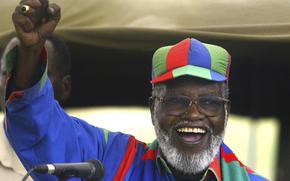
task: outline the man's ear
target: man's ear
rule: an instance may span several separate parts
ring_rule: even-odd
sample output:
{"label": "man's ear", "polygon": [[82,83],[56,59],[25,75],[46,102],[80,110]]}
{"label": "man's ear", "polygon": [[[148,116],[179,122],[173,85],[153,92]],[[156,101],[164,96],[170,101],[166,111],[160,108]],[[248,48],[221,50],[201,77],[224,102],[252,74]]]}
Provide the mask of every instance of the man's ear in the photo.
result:
{"label": "man's ear", "polygon": [[149,106],[151,114],[154,108],[154,98],[153,97],[149,97]]}
{"label": "man's ear", "polygon": [[154,109],[155,111],[155,101],[153,97],[150,97],[149,100],[149,105],[151,116],[151,120],[153,125],[154,125],[153,116],[154,112],[155,113]]}
{"label": "man's ear", "polygon": [[230,101],[226,103],[225,106],[225,117],[224,128],[226,128],[227,127],[228,119],[230,111],[231,106],[231,102]]}
{"label": "man's ear", "polygon": [[227,106],[226,106],[228,114],[230,113],[231,106],[231,102],[229,102],[231,101],[227,102]]}
{"label": "man's ear", "polygon": [[62,96],[63,94],[62,98],[62,102],[64,102],[70,97],[71,91],[71,76],[69,75],[67,75],[63,77],[62,80],[62,91],[63,93]]}

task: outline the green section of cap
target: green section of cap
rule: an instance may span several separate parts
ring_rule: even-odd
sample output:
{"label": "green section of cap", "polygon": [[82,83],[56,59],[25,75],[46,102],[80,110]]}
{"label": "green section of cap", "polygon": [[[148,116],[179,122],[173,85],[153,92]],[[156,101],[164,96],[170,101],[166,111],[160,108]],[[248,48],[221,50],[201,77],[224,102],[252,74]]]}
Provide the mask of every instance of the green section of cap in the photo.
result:
{"label": "green section of cap", "polygon": [[174,78],[186,75],[196,76],[197,77],[206,79],[211,80],[212,80],[211,73],[210,75],[210,70],[209,70],[205,68],[204,68],[190,65],[186,65],[188,66],[184,66],[179,68],[174,69],[172,73]]}
{"label": "green section of cap", "polygon": [[166,62],[167,56],[167,55],[169,51],[172,46],[165,46],[167,47],[162,47],[157,50],[156,51],[153,56],[153,64],[154,78],[166,72],[167,70],[167,65],[166,67],[167,60]]}
{"label": "green section of cap", "polygon": [[210,54],[211,58],[211,69],[225,76],[226,76],[227,69],[229,62],[229,55],[225,49],[221,47],[215,45],[207,44],[204,43],[204,44],[208,50]]}

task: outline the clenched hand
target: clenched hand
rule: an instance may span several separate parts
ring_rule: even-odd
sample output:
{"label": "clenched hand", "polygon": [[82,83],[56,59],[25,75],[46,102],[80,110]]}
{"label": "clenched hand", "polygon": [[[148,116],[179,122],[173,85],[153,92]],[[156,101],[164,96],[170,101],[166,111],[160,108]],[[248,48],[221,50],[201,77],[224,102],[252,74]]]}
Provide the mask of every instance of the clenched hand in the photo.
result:
{"label": "clenched hand", "polygon": [[49,4],[47,0],[22,0],[15,10],[12,16],[13,21],[17,35],[22,45],[26,47],[32,47],[37,45],[42,46],[46,39],[54,30],[60,19],[60,7],[55,4]]}
{"label": "clenched hand", "polygon": [[16,62],[14,74],[13,79],[15,89],[22,90],[30,87],[36,83],[40,78],[40,71],[41,63],[39,59],[40,54],[44,46],[47,37],[52,34],[60,19],[60,7],[55,4],[51,4],[46,0],[22,0],[16,8],[12,16],[12,18],[17,36],[20,42],[18,46],[18,61]]}

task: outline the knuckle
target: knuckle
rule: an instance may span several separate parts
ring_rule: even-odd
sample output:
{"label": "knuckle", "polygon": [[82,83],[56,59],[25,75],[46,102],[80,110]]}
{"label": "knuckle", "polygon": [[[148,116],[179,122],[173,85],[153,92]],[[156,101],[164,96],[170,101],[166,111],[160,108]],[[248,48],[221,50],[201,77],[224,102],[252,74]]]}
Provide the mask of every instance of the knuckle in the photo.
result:
{"label": "knuckle", "polygon": [[14,12],[20,13],[21,11],[21,5],[17,5]]}
{"label": "knuckle", "polygon": [[59,7],[56,3],[52,3],[49,5],[55,9],[60,9],[60,5]]}
{"label": "knuckle", "polygon": [[60,8],[59,6],[55,4],[51,4],[49,8],[53,11],[53,14],[59,14],[61,9]]}
{"label": "knuckle", "polygon": [[12,15],[12,19],[14,23],[17,23],[19,20],[19,16],[20,16],[18,12],[14,12]]}

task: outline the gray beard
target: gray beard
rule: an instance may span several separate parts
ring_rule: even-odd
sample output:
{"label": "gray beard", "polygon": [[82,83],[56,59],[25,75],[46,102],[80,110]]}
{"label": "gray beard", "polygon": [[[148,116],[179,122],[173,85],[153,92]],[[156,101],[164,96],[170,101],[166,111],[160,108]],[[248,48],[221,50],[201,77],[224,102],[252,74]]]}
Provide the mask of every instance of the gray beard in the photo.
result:
{"label": "gray beard", "polygon": [[157,138],[159,146],[166,160],[172,167],[181,172],[185,174],[197,174],[208,168],[210,164],[213,160],[214,158],[217,154],[224,137],[224,131],[219,135],[211,135],[210,138],[209,143],[209,147],[206,149],[197,153],[191,154],[190,155],[182,153],[176,148],[174,146],[171,139],[170,140],[171,136],[167,134],[164,130],[161,129],[159,123],[156,119],[154,115],[153,117],[153,121],[155,126],[155,131]]}

